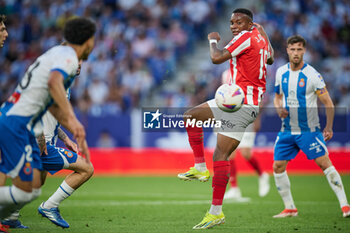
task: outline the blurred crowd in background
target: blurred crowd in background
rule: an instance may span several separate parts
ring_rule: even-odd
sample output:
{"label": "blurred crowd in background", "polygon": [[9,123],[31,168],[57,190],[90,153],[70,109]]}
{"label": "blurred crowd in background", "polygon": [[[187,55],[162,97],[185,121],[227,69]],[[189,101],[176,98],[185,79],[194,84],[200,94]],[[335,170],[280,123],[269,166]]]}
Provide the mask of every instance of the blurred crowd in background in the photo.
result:
{"label": "blurred crowd in background", "polygon": [[[221,73],[229,65],[219,66],[205,66],[189,76],[186,83],[177,83],[176,93],[163,92],[162,88],[167,85],[169,80],[175,80],[183,59],[196,53],[198,41],[207,41],[208,26],[223,22],[229,26],[229,18],[223,17],[225,11],[231,11],[238,6],[232,6],[232,2],[227,0],[75,0],[66,1],[62,0],[0,0],[0,14],[6,14],[8,19],[6,23],[9,35],[4,47],[0,51],[0,101],[2,102],[9,96],[29,65],[41,54],[53,46],[62,43],[61,30],[66,20],[75,16],[92,17],[97,23],[96,46],[88,61],[84,63],[80,77],[76,81],[72,94],[72,102],[78,112],[95,115],[120,114],[142,106],[151,94],[157,93],[156,98],[163,98],[167,106],[185,107],[195,105],[213,97],[216,89],[220,85]],[[345,0],[324,1],[320,0],[260,0],[252,2],[250,9],[254,11],[254,21],[262,24],[270,37],[275,51],[275,64],[268,69],[268,77],[266,102],[270,103],[273,96],[274,76],[276,68],[287,62],[285,47],[286,38],[294,34],[299,34],[307,39],[307,53],[304,59],[314,66],[323,76],[333,99],[337,106],[349,107],[350,103],[350,2]],[[209,56],[202,59],[209,61]]]}
{"label": "blurred crowd in background", "polygon": [[201,0],[170,0],[166,1],[160,0],[74,0],[66,1],[60,0],[38,1],[0,0],[0,13],[7,16],[7,25],[9,36],[4,47],[0,51],[0,101],[2,102],[9,96],[29,65],[40,55],[51,47],[62,42],[61,30],[66,20],[75,16],[91,17],[98,25],[95,47],[88,61],[83,64],[81,75],[76,81],[72,97],[72,101],[77,110],[82,112],[96,115],[103,114],[118,114],[140,106],[150,93],[151,89],[159,88],[164,80],[171,79],[177,71],[177,65],[183,56],[194,52],[195,41],[206,39],[205,31],[210,22],[214,22],[222,10],[222,1],[218,0],[205,1]]}
{"label": "blurred crowd in background", "polygon": [[[304,60],[315,68],[322,74],[334,103],[337,107],[348,108],[350,105],[350,1],[342,0],[330,0],[326,1],[322,0],[262,0],[256,1],[245,0],[245,5],[254,12],[254,21],[263,25],[266,31],[269,36],[275,52],[275,62],[272,66],[268,66],[267,79],[267,91],[264,97],[265,106],[273,107],[274,87],[275,75],[277,68],[288,62],[288,57],[286,51],[286,41],[289,36],[296,34],[302,35],[307,41],[307,51],[304,56]],[[213,98],[216,88],[220,85],[222,72],[229,67],[228,62],[225,66],[209,65],[205,65],[197,72],[190,75],[188,84],[180,86],[178,92],[173,95],[175,102],[181,100],[178,104],[182,107],[188,105],[193,106],[201,102],[206,99]],[[222,19],[228,30],[229,24],[229,18]],[[231,9],[235,9],[228,3],[227,7]],[[209,60],[209,56],[205,59]]]}

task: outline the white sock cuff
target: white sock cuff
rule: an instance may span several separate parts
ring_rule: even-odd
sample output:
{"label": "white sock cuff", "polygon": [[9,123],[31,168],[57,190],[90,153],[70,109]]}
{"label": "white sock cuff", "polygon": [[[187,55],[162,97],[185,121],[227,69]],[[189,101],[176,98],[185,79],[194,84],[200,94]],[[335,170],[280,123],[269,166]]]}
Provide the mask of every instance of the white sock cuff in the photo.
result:
{"label": "white sock cuff", "polygon": [[60,186],[60,187],[63,191],[69,195],[70,195],[76,190],[74,189],[68,185],[64,180],[61,185]]}
{"label": "white sock cuff", "polygon": [[13,185],[11,186],[10,187],[10,194],[13,201],[16,205],[19,204],[24,204],[30,202],[32,199],[33,194],[28,192],[26,192],[20,189]]}
{"label": "white sock cuff", "polygon": [[287,175],[287,171],[285,171],[281,173],[275,173],[274,171],[273,175],[274,173],[274,177],[279,178],[284,176]]}
{"label": "white sock cuff", "polygon": [[331,173],[337,170],[335,168],[334,166],[331,166],[329,167],[328,168],[324,170],[324,173],[326,176]]}
{"label": "white sock cuff", "polygon": [[35,189],[34,187],[32,190],[33,197],[32,195],[32,200],[34,200],[38,198],[41,194],[41,188]]}
{"label": "white sock cuff", "polygon": [[209,211],[210,214],[216,215],[220,215],[222,211],[222,205],[211,205],[211,207]]}
{"label": "white sock cuff", "polygon": [[205,162],[201,163],[195,163],[194,167],[198,170],[198,171],[203,172],[207,170],[207,167]]}

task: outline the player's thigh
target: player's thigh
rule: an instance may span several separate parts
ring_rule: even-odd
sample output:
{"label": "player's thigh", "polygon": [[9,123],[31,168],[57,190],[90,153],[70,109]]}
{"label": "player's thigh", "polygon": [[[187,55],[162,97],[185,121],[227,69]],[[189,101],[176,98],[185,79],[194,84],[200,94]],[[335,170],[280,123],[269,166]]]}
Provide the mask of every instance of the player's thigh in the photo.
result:
{"label": "player's thigh", "polygon": [[305,132],[302,134],[297,136],[296,141],[298,145],[301,149],[306,155],[309,160],[313,160],[317,158],[325,155],[329,153],[328,152],[323,136],[321,132]]}
{"label": "player's thigh", "polygon": [[2,172],[0,172],[0,186],[4,186],[6,182],[6,174],[5,174]]}
{"label": "player's thigh", "polygon": [[275,142],[274,149],[274,161],[288,161],[294,159],[297,154],[300,150],[295,141],[295,135],[291,135],[290,133],[286,133],[280,132],[277,137]]}
{"label": "player's thigh", "polygon": [[39,169],[33,169],[33,178],[32,187],[33,189],[37,189],[41,188],[42,185],[41,172]]}
{"label": "player's thigh", "polygon": [[47,171],[52,175],[59,171],[63,169],[68,169],[70,165],[71,164],[76,162],[78,157],[76,153],[66,149],[58,147],[52,146],[54,145],[47,144],[47,150],[48,154],[46,155],[42,155],[41,157],[43,168],[43,170]]}
{"label": "player's thigh", "polygon": [[185,117],[184,116],[185,120],[190,119],[194,119],[204,121],[208,119],[213,118],[214,116],[210,108],[210,107],[207,103],[203,103],[199,105],[192,108],[188,110],[184,113]]}

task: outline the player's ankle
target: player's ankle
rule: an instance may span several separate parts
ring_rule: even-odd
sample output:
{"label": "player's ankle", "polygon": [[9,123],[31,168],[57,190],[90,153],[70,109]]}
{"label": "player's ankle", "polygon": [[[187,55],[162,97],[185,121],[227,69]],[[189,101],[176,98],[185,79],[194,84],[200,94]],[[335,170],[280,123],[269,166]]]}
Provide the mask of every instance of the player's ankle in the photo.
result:
{"label": "player's ankle", "polygon": [[194,167],[200,172],[206,172],[204,171],[208,170],[206,166],[206,165],[205,161],[204,163],[195,163]]}

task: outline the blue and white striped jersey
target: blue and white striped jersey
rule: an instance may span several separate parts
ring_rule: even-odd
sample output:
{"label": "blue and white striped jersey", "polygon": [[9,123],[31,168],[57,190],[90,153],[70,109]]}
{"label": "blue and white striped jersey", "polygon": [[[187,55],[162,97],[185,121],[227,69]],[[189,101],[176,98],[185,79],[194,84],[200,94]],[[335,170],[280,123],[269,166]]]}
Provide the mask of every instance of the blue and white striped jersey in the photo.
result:
{"label": "blue and white striped jersey", "polygon": [[27,129],[37,136],[41,134],[43,130],[42,125],[42,117],[53,102],[53,100],[49,93],[48,82],[51,71],[59,71],[64,77],[64,85],[67,90],[72,85],[78,68],[78,58],[73,48],[66,46],[59,45],[52,48],[36,59],[36,61],[30,66],[13,94],[2,106],[1,112],[7,116],[17,116],[26,117],[27,121]]}
{"label": "blue and white striped jersey", "polygon": [[297,71],[291,71],[289,63],[279,67],[276,73],[275,88],[275,92],[278,94],[283,94],[283,107],[286,108],[289,113],[288,117],[282,120],[282,125],[281,132],[290,132],[293,134],[299,134],[302,132],[313,132],[320,128],[317,106],[317,96],[316,91],[325,88],[325,83],[321,75],[311,66],[305,63],[301,69]]}

